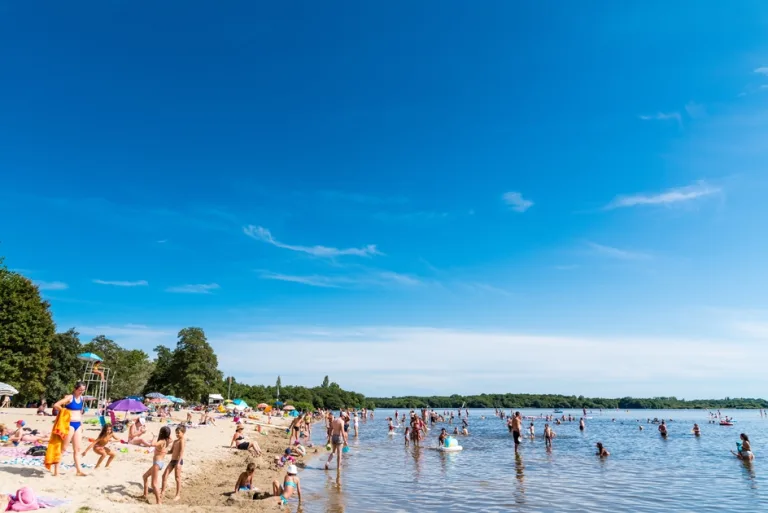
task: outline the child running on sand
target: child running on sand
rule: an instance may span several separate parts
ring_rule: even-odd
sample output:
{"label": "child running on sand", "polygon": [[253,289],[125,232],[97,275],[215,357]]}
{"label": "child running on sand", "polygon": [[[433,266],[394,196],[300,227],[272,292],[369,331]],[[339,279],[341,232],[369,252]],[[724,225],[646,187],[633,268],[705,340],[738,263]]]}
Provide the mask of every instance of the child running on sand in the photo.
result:
{"label": "child running on sand", "polygon": [[300,481],[297,475],[297,467],[294,465],[289,465],[287,469],[287,473],[281,486],[277,480],[273,481],[273,495],[278,496],[279,494],[278,504],[283,505],[287,504],[287,500],[293,495],[294,490],[296,491],[299,502],[301,502],[301,494]]}
{"label": "child running on sand", "polygon": [[[234,492],[236,493],[239,491],[252,491],[252,482],[254,475],[256,467],[254,463],[249,463],[247,466],[245,471],[241,473],[236,483]],[[274,489],[274,483],[273,486]]]}
{"label": "child running on sand", "polygon": [[167,480],[170,473],[174,472],[176,487],[176,492],[173,501],[180,501],[181,483],[181,474],[184,461],[183,460],[185,449],[185,439],[186,427],[183,425],[178,425],[175,430],[176,440],[174,440],[172,447],[170,451],[171,459],[168,466],[165,470],[162,477],[162,482],[161,495],[164,495],[167,487]]}
{"label": "child running on sand", "polygon": [[143,474],[144,491],[143,498],[148,500],[148,480],[151,476],[152,482],[152,488],[158,505],[162,503],[161,489],[158,485],[158,479],[160,471],[162,471],[164,466],[164,458],[167,451],[167,446],[170,439],[171,433],[170,427],[164,426],[160,429],[157,441],[152,444],[154,448],[153,463],[149,470]]}
{"label": "child running on sand", "polygon": [[85,450],[81,455],[85,458],[86,453],[91,449],[100,456],[95,467],[98,468],[106,457],[108,458],[105,468],[108,468],[117,454],[107,445],[113,441],[120,441],[120,439],[113,433],[111,424],[107,424],[102,429],[98,437]]}

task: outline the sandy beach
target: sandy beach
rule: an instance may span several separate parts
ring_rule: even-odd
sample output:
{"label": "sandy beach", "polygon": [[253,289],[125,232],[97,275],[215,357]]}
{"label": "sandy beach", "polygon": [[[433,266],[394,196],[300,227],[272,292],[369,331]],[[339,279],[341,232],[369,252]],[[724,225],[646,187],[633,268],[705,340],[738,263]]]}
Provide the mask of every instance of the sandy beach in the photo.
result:
{"label": "sandy beach", "polygon": [[[187,431],[182,484],[182,500],[172,503],[175,486],[174,478],[170,476],[162,508],[183,508],[188,511],[211,511],[220,508],[246,507],[251,511],[273,510],[277,508],[276,499],[252,500],[252,494],[240,493],[232,494],[235,482],[248,463],[253,462],[258,466],[252,484],[261,493],[271,493],[272,479],[282,480],[285,470],[274,463],[275,456],[281,456],[288,445],[288,435],[284,430],[290,419],[274,418],[269,426],[266,417],[260,416],[255,420],[249,420],[245,427],[246,439],[259,444],[263,452],[260,457],[253,457],[246,451],[228,448],[236,426],[230,418],[216,419],[216,426],[190,426]],[[11,446],[0,449],[0,493],[13,493],[24,485],[32,488],[38,496],[70,501],[56,509],[63,512],[104,511],[133,512],[158,510],[151,493],[149,504],[142,497],[142,475],[152,464],[152,455],[148,449],[114,442],[113,449],[127,448],[128,452],[119,453],[109,468],[93,468],[99,456],[90,451],[82,462],[87,465],[85,477],[77,477],[73,467],[64,467],[60,476],[54,477],[44,467],[5,463],[14,458],[14,450]],[[10,426],[19,419],[25,420],[27,427],[49,433],[54,417],[35,416],[35,409],[5,409],[0,414],[0,423]],[[85,424],[83,435],[83,451],[88,445],[88,438],[96,438],[100,429],[98,425]],[[164,423],[148,421],[146,438],[157,434]],[[174,419],[180,421],[186,419],[186,410],[174,413]],[[72,455],[69,451],[62,459],[63,464],[72,465]],[[306,459],[317,455],[317,448],[308,448]],[[125,433],[116,433],[119,438],[127,438]],[[193,416],[195,423],[200,416],[196,411]],[[17,449],[28,449],[29,445],[20,445]],[[264,424],[258,433],[256,423]]]}

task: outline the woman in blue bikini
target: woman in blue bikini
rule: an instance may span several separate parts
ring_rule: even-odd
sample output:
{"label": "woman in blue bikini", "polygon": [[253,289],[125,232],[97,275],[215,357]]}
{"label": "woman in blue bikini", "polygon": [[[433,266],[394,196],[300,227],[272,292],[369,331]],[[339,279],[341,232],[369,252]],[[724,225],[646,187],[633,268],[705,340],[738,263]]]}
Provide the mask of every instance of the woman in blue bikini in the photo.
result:
{"label": "woman in blue bikini", "polygon": [[63,445],[64,451],[69,446],[70,440],[73,446],[73,453],[75,469],[78,476],[82,476],[86,475],[82,470],[80,461],[81,453],[82,421],[82,414],[84,402],[82,397],[86,389],[85,383],[78,381],[75,385],[73,394],[66,396],[54,405],[54,410],[65,408],[70,412],[70,425],[69,434]]}

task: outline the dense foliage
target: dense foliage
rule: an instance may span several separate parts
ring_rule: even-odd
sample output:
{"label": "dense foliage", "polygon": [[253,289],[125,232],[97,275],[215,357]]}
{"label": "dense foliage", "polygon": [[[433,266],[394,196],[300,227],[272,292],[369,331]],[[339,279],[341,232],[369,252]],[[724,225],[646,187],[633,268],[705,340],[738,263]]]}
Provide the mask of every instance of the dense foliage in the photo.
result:
{"label": "dense foliage", "polygon": [[690,400],[678,399],[674,397],[639,398],[626,397],[622,398],[588,398],[580,396],[520,394],[482,394],[469,396],[453,395],[449,396],[372,398],[367,399],[380,408],[418,408],[427,407],[439,409],[444,408],[458,408],[464,406],[468,408],[549,408],[626,409],[690,409],[743,408],[768,408],[768,401],[761,399],[737,398]]}
{"label": "dense foliage", "polygon": [[[299,386],[292,386],[280,385],[279,394],[280,400],[295,407],[300,410],[308,410],[319,408],[339,409],[348,407],[352,408],[373,407],[372,403],[361,394],[343,390],[337,383],[324,381],[323,385],[310,388]],[[277,387],[255,385],[253,386],[239,383],[233,378],[227,378],[220,387],[224,394],[230,389],[230,396],[244,399],[250,406],[255,406],[261,403],[274,404],[277,394]]]}
{"label": "dense foliage", "polygon": [[29,279],[7,269],[0,257],[0,379],[18,388],[20,398],[39,398],[46,388],[44,384],[51,357],[51,345],[55,330],[48,303],[42,300],[38,288]]}

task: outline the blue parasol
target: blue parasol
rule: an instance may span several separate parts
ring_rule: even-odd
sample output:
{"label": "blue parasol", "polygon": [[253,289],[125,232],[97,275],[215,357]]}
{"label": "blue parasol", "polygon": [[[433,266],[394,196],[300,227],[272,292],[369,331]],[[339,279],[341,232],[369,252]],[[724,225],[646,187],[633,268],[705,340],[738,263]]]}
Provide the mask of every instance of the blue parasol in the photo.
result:
{"label": "blue parasol", "polygon": [[77,358],[81,360],[95,362],[99,362],[103,361],[102,358],[97,355],[93,353],[82,353],[77,356]]}
{"label": "blue parasol", "polygon": [[156,392],[151,392],[153,393],[146,394],[146,397],[152,399],[164,399],[166,396],[160,393]]}

